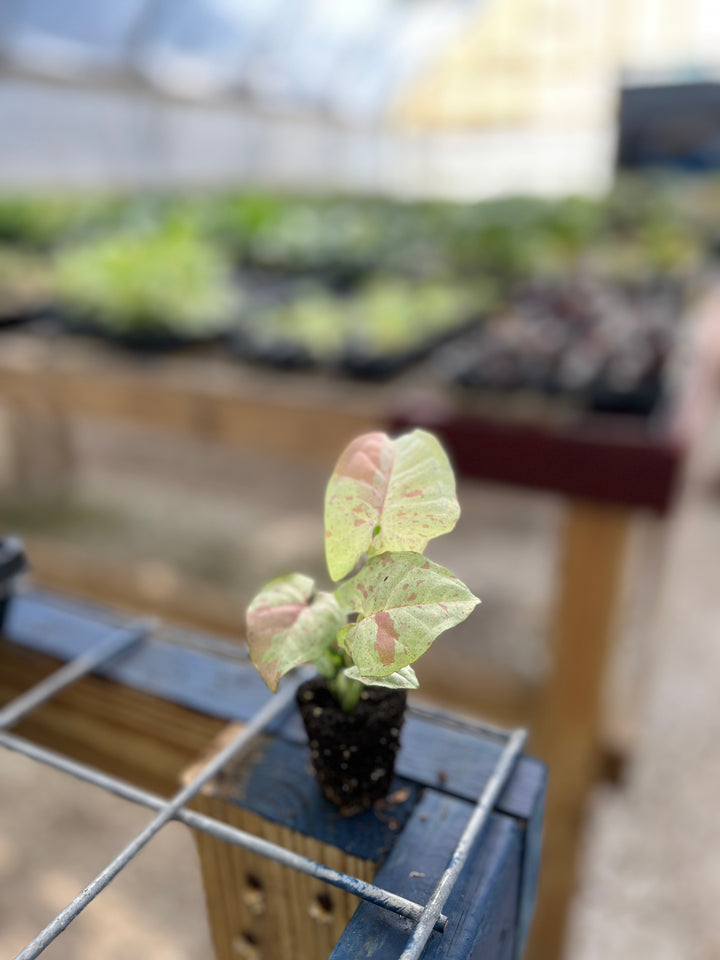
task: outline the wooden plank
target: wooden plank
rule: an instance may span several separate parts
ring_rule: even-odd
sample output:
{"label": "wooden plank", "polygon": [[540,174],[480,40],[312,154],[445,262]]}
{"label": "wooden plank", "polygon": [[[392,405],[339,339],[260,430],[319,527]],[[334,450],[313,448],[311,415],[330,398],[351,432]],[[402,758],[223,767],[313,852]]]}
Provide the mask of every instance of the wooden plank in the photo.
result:
{"label": "wooden plank", "polygon": [[525,829],[523,839],[523,866],[516,941],[516,958],[525,957],[525,950],[531,931],[535,914],[539,882],[541,874],[541,862],[544,858],[545,813],[546,799],[546,768],[543,767],[542,786],[538,785],[534,792],[534,802],[531,810],[525,820]]}
{"label": "wooden plank", "polygon": [[[215,893],[208,897],[208,917],[218,960],[285,960],[289,957],[300,957],[304,960],[321,960],[328,956],[360,902],[351,895],[286,868],[273,861],[201,834],[196,837],[205,889]],[[306,748],[262,736],[255,741],[252,748],[205,788],[192,805],[201,812],[367,881],[373,880],[377,858],[391,846],[393,835],[388,824],[368,812],[358,819],[359,829],[348,829],[347,822],[334,812],[328,817],[329,806],[311,781]],[[236,728],[232,727],[218,737],[207,755],[217,752]],[[187,770],[184,780],[192,779],[197,767]]]}
{"label": "wooden plank", "polygon": [[[460,920],[467,905],[483,887],[483,876],[487,866],[481,858],[491,859],[493,832],[503,820],[520,827],[521,868],[517,898],[517,914],[513,906],[512,918],[513,937],[509,938],[513,948],[509,956],[520,957],[523,951],[533,917],[541,855],[545,789],[545,770],[536,762],[523,759],[503,796],[496,806],[498,816],[480,850],[481,861],[472,858],[445,912],[456,920],[445,948],[454,952],[437,954],[464,957],[473,955],[475,938],[488,936],[488,930],[482,931],[476,926],[464,929]],[[404,862],[404,851],[396,846],[376,881],[419,902],[425,902],[439,876],[432,880],[432,870],[423,878],[412,878]],[[414,826],[417,819],[423,824],[430,823],[436,828],[445,822],[441,813],[425,811],[422,805],[427,797],[441,797],[439,791],[425,790],[421,804],[403,833],[403,841],[411,851],[416,839],[404,839],[415,829],[428,833],[422,826]],[[368,924],[383,926],[382,912],[364,903],[354,922],[362,927]],[[507,904],[497,903],[477,912],[491,915],[494,922],[500,922]],[[460,828],[464,827],[478,793],[458,808]],[[468,756],[468,744],[449,746],[441,736],[443,747],[450,759],[455,752]],[[425,732],[424,742],[431,744],[437,730]],[[405,930],[408,926],[394,917],[390,924]],[[486,939],[481,950],[488,950],[487,956],[496,956]],[[386,932],[379,934],[384,943],[387,936],[396,947],[395,938]],[[455,838],[439,870],[446,865],[455,843]],[[503,880],[496,889],[507,889]],[[404,749],[413,749],[411,744],[404,744]],[[457,798],[459,793],[453,788],[452,795]]]}
{"label": "wooden plank", "polygon": [[213,781],[212,796],[233,804],[240,804],[246,810],[268,821],[282,824],[351,855],[377,862],[384,858],[392,847],[397,833],[409,817],[417,797],[418,787],[404,778],[396,777],[391,791],[404,799],[389,805],[383,816],[375,808],[348,819],[341,816],[335,807],[325,799],[316,785],[306,744],[282,739],[282,729],[279,736],[262,736],[256,739],[250,752],[239,762],[230,764],[224,773]]}
{"label": "wooden plank", "polygon": [[337,382],[321,377],[280,378],[212,359],[133,364],[110,352],[23,336],[8,339],[0,361],[0,400],[10,404],[40,403],[59,414],[119,420],[294,458],[318,460],[331,465],[348,440],[360,433],[389,426],[396,430],[419,424],[437,431],[450,449],[459,472],[466,476],[556,491],[569,496],[648,508],[664,514],[671,506],[687,439],[671,424],[648,424],[628,418],[594,416],[571,424],[555,422],[548,427],[491,419],[454,401],[438,389],[417,391],[411,384],[372,386]]}
{"label": "wooden plank", "polygon": [[545,866],[540,890],[538,914],[529,956],[537,959],[560,956],[567,905],[574,890],[584,805],[597,773],[601,752],[601,693],[613,634],[614,618],[620,591],[630,517],[629,511],[597,504],[575,503],[567,515],[560,575],[561,588],[555,613],[552,641],[553,660],[533,748],[549,768],[546,827]]}
{"label": "wooden plank", "polygon": [[669,538],[673,527],[673,521],[665,522],[651,515],[634,518],[626,549],[625,572],[616,620],[615,637],[603,685],[602,698],[603,739],[602,774],[604,780],[617,784],[622,783],[636,750],[643,723],[643,716],[659,653],[658,642],[658,607],[663,594]]}
{"label": "wooden plank", "polygon": [[[357,898],[280,866],[275,862],[204,835],[196,835],[205,888],[215,894],[208,897],[209,920],[218,960],[235,960],[238,956],[251,960],[285,960],[289,957],[324,960],[343,931],[357,906]],[[343,854],[294,831],[216,798],[201,795],[193,805],[195,809],[289,849],[369,881],[374,877],[375,865],[365,860]]]}
{"label": "wooden plank", "polygon": [[[224,725],[224,721],[182,707],[177,704],[95,677],[89,677],[80,681],[31,714],[14,729],[17,734],[165,796],[175,792],[180,774],[212,740]],[[0,644],[0,703],[7,703],[58,667],[61,661],[22,648],[3,640]]]}
{"label": "wooden plank", "polygon": [[53,343],[40,337],[19,336],[6,339],[0,363],[0,400],[10,404],[41,403],[51,410],[70,416],[117,420],[145,427],[156,427],[229,445],[332,464],[343,447],[357,434],[376,428],[384,421],[382,406],[367,395],[354,399],[351,391],[329,381],[279,381],[277,377],[259,375],[236,364],[205,358],[201,361],[161,359],[153,363],[130,362],[117,352],[68,343]]}
{"label": "wooden plank", "polygon": [[[150,639],[109,662],[99,673],[129,687],[174,701],[185,707],[227,720],[249,720],[272,695],[249,663],[244,647],[227,645],[227,651],[232,652],[235,659],[221,658],[187,646],[188,642],[204,643],[202,637],[195,640],[180,630],[151,630]],[[83,653],[116,631],[126,630],[128,622],[102,613],[96,608],[39,592],[28,592],[13,599],[6,621],[5,635],[17,645],[65,660]]]}
{"label": "wooden plank", "polygon": [[[520,873],[521,828],[512,819],[493,816],[488,830],[466,865],[444,909],[450,920],[445,933],[433,935],[422,956],[431,960],[471,960],[482,957],[486,960],[513,960],[516,954]],[[472,805],[435,791],[427,791],[388,859],[375,878],[375,883],[420,903],[427,902],[450,858],[472,810]],[[364,902],[356,912],[331,956],[331,960],[355,960],[359,957],[371,957],[375,960],[398,960],[412,928],[411,923]]]}
{"label": "wooden plank", "polygon": [[[101,676],[143,694],[150,694],[223,721],[248,721],[271,695],[241,648],[225,645],[238,659],[220,658],[202,650],[203,643],[214,644],[213,638],[195,637],[177,629],[153,631],[148,641],[111,660],[100,672]],[[494,767],[501,748],[498,742],[478,739],[477,733],[445,726],[410,714],[406,719],[397,766],[399,776],[429,786],[439,786],[472,802],[477,798]],[[4,632],[10,643],[0,644],[0,648],[34,653],[66,661],[84,652],[116,631],[126,629],[127,621],[86,604],[38,591],[29,591],[13,599]],[[529,818],[542,777],[537,764],[523,759],[512,782],[499,802],[499,809],[520,819]],[[290,710],[269,728],[290,743],[305,744],[306,736],[297,712]],[[278,756],[279,767],[290,760]],[[272,749],[283,751],[280,741]]]}
{"label": "wooden plank", "polygon": [[[448,861],[472,811],[473,803],[440,790],[419,790],[417,783],[398,777],[387,800],[351,819],[342,818],[321,794],[310,771],[306,746],[273,737],[260,737],[251,751],[210,784],[198,801],[199,809],[276,841],[282,838],[286,846],[347,872],[351,864],[363,879],[371,879],[379,862],[388,887],[423,903]],[[349,921],[357,902],[316,881],[296,875],[238,849],[217,842],[210,851],[204,838],[200,848],[204,873],[213,889],[222,883],[241,883],[212,913],[212,921],[222,927],[216,938],[220,960],[230,960],[234,948],[243,956],[280,960],[289,955],[306,960],[324,958],[340,938],[333,957],[397,957],[407,935],[408,923],[362,903],[354,920]],[[525,932],[528,912],[534,898],[538,831],[535,826],[543,792],[544,778],[539,764],[523,761],[534,776],[533,783],[511,787],[508,793],[534,799],[531,815],[532,831],[526,821],[498,813],[468,864],[448,906],[453,918],[447,933],[432,946],[430,956],[464,958],[481,954],[494,960],[511,960]],[[482,765],[486,742],[476,735],[472,750],[466,739],[457,740],[449,750],[469,766],[476,754]],[[292,925],[294,946],[290,955],[279,943],[277,932],[284,922]],[[262,916],[253,909],[257,899],[248,887],[264,891]],[[422,730],[425,745],[434,738],[432,723]],[[409,741],[402,749],[422,753],[420,744]],[[441,749],[449,747],[441,727]],[[527,886],[523,870],[529,867]]]}
{"label": "wooden plank", "polygon": [[[477,732],[444,726],[441,720],[436,721],[413,715],[411,708],[406,716],[401,735],[401,749],[396,760],[396,771],[399,776],[423,786],[446,790],[470,802],[475,802],[496,766],[503,744]],[[498,809],[516,818],[527,819],[531,814],[539,785],[543,779],[539,763],[521,760],[514,776],[498,802]],[[306,737],[299,717],[295,712],[288,714],[278,732],[285,738],[297,743],[306,743]],[[412,709],[412,693],[409,704]]]}
{"label": "wooden plank", "polygon": [[571,498],[652,510],[664,516],[671,509],[677,492],[686,444],[669,430],[652,430],[644,425],[618,423],[618,418],[595,417],[572,425],[550,429],[525,423],[513,423],[426,405],[420,414],[411,408],[393,418],[393,428],[399,430],[422,424],[437,434],[450,454],[459,474],[464,477],[559,493]]}
{"label": "wooden plank", "polygon": [[[18,729],[22,734],[153,790],[172,794],[182,773],[215,747],[217,735],[228,733],[222,715],[250,717],[268,697],[246,660],[222,659],[189,645],[193,638],[169,629],[111,661],[100,676],[86,677],[34,712]],[[465,816],[491,772],[499,751],[496,742],[422,717],[408,717],[398,766],[400,773],[388,800],[348,822],[323,798],[309,769],[307,748],[293,712],[279,720],[275,734],[259,737],[238,763],[213,781],[212,790],[198,799],[198,808],[364,879],[372,879],[377,864],[385,860],[412,817],[425,784],[436,780],[439,759],[444,763],[442,790]],[[260,858],[248,858],[240,851],[202,836],[199,844],[218,957],[285,960],[291,944],[308,944],[307,957],[327,957],[357,905],[352,897],[299,877]],[[41,594],[25,594],[13,599],[0,648],[0,701],[4,703],[49,672],[60,661],[75,656],[127,625],[91,607]],[[498,931],[512,921],[522,932],[534,894],[538,831],[532,826],[544,787],[544,773],[538,763],[523,757],[498,807],[498,818],[513,824],[513,839],[506,835],[501,844],[504,866],[487,874],[486,882],[513,889],[492,911],[503,922],[480,923],[464,913],[479,876],[473,867],[457,907],[464,924],[447,942],[464,951],[470,943],[497,946],[501,960],[512,957]],[[196,638],[196,646],[213,645],[212,639]]]}
{"label": "wooden plank", "polygon": [[5,419],[11,453],[11,469],[8,483],[13,488],[26,494],[63,491],[70,488],[75,478],[77,465],[71,427],[67,418],[51,407],[36,402],[12,405],[8,410]]}
{"label": "wooden plank", "polygon": [[165,621],[179,623],[229,636],[240,635],[243,624],[243,617],[236,598],[225,591],[194,581],[190,583],[169,566],[149,572],[141,565],[135,567],[92,554],[52,538],[42,536],[27,536],[25,540],[28,556],[32,558],[34,582],[45,588],[129,611],[161,617]]}
{"label": "wooden plank", "polygon": [[[228,715],[252,715],[269,694],[257,684],[246,664],[226,660],[220,673],[213,668],[218,658],[178,645],[185,635],[175,630],[175,644],[163,639],[163,635],[110,662],[104,676],[87,676],[32,713],[17,728],[17,733],[151,790],[165,794],[174,793],[182,773],[226,724]],[[0,647],[0,701],[6,703],[67,661],[124,628],[123,621],[88,605],[79,605],[46,595],[29,593],[12,599]],[[113,682],[124,676],[129,683]]]}

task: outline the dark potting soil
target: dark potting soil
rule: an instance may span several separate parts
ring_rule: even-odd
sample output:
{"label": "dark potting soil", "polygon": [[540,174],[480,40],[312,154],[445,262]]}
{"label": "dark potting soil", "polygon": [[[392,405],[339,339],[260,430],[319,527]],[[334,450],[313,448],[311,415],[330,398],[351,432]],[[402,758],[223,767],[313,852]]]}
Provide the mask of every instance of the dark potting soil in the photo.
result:
{"label": "dark potting soil", "polygon": [[336,702],[322,677],[316,677],[301,685],[297,693],[298,706],[307,732],[314,769],[323,794],[338,807],[343,816],[352,816],[386,796],[390,789],[406,703],[406,692],[378,687],[366,687],[353,714],[345,713]]}
{"label": "dark potting soil", "polygon": [[227,331],[216,331],[194,335],[185,335],[178,331],[163,327],[129,330],[125,331],[115,330],[89,318],[63,313],[58,316],[57,321],[61,330],[68,335],[92,338],[140,356],[157,357],[167,354],[198,348],[204,348],[222,344],[228,337]]}
{"label": "dark potting soil", "polygon": [[11,330],[17,327],[35,323],[48,317],[51,313],[51,308],[47,306],[42,307],[26,308],[4,313],[0,313],[0,333],[4,330]]}

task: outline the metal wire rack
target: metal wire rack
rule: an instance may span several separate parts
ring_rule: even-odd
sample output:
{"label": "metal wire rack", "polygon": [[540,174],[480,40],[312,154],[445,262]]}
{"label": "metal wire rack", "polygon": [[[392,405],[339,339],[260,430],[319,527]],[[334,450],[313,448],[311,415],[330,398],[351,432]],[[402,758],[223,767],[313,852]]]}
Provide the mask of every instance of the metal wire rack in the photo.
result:
{"label": "metal wire rack", "polygon": [[470,853],[488,823],[490,815],[522,753],[528,735],[524,729],[505,731],[493,726],[462,720],[449,720],[442,714],[411,707],[411,712],[496,738],[504,744],[501,752],[443,874],[426,904],[422,905],[224,823],[191,810],[186,806],[214,776],[290,705],[298,686],[308,675],[300,670],[286,680],[280,692],[257,711],[248,724],[189,781],[170,800],[14,735],[9,730],[32,711],[81,678],[106,666],[111,660],[148,641],[154,626],[145,620],[126,623],[120,635],[116,627],[108,630],[108,636],[0,709],[0,745],[155,812],[154,818],[13,960],[32,960],[40,955],[85,908],[170,821],[175,820],[332,885],[409,919],[415,925],[399,960],[418,960],[433,930],[444,931],[449,919],[441,912]]}

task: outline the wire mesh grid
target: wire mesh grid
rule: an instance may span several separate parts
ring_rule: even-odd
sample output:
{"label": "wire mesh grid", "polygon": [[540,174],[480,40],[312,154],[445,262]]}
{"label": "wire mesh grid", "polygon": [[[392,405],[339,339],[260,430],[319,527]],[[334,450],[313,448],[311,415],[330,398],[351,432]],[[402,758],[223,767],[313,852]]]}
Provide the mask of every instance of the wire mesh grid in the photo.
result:
{"label": "wire mesh grid", "polygon": [[491,813],[521,756],[527,737],[525,729],[506,731],[491,725],[457,719],[433,711],[411,707],[412,713],[499,739],[504,745],[444,872],[426,904],[422,905],[212,818],[185,807],[235,756],[288,707],[307,673],[300,669],[285,681],[279,693],[258,710],[245,727],[169,800],[8,732],[10,728],[62,690],[148,640],[153,626],[146,620],[126,624],[124,630],[111,629],[108,636],[0,709],[0,742],[2,746],[155,812],[154,818],[13,960],[33,960],[44,951],[132,860],[168,822],[175,820],[334,886],[411,920],[415,925],[399,960],[418,960],[433,930],[444,931],[449,919],[441,912],[473,847],[487,825]]}

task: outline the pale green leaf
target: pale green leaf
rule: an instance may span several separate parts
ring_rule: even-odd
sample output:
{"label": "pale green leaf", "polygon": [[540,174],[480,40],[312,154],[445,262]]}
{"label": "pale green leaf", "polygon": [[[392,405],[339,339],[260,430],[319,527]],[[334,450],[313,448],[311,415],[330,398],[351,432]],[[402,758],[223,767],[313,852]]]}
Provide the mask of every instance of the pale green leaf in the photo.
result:
{"label": "pale green leaf", "polygon": [[294,574],[271,581],[263,588],[250,605],[247,612],[247,639],[251,660],[271,690],[276,691],[281,676],[300,664],[317,660],[335,640],[336,633],[345,618],[334,596],[327,593],[314,594],[314,584],[310,578],[299,574]]}
{"label": "pale green leaf", "polygon": [[336,595],[341,606],[360,614],[357,622],[348,624],[338,632],[338,642],[349,654],[362,677],[383,677],[403,669],[422,655],[439,634],[466,619],[479,601],[464,584],[449,571],[416,553],[403,552],[395,554],[385,553],[370,559],[360,572],[338,588]]}
{"label": "pale green leaf", "polygon": [[422,430],[415,430],[394,440],[383,433],[369,433],[356,438],[340,456],[328,485],[325,502],[326,557],[331,578],[336,581],[350,573],[364,554],[374,555],[387,551],[411,551],[422,553],[430,539],[450,531],[456,524],[460,511],[456,496],[454,475],[446,454],[435,436]]}
{"label": "pale green leaf", "polygon": [[345,669],[345,673],[348,678],[359,681],[367,685],[378,686],[394,689],[418,689],[419,683],[416,675],[412,667],[408,666],[396,672],[384,677],[379,677],[365,676],[361,675],[357,667],[353,666]]}

